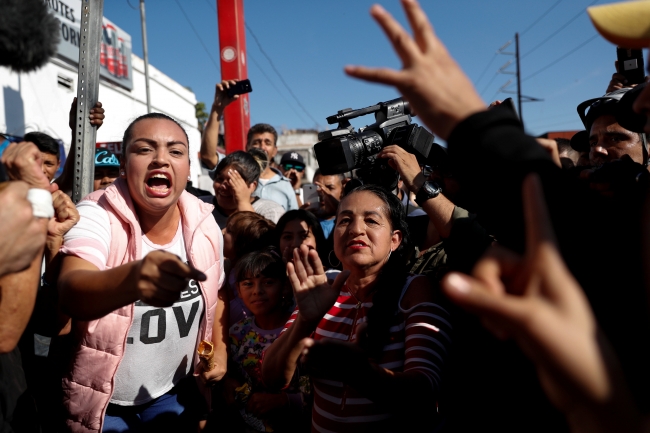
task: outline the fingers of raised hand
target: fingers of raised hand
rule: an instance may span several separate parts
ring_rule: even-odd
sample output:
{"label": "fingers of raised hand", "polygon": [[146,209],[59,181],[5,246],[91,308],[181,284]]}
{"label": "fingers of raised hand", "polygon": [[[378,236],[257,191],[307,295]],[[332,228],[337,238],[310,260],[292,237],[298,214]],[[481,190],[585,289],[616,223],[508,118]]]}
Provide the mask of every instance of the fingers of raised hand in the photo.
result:
{"label": "fingers of raised hand", "polygon": [[294,285],[294,288],[298,287],[298,289],[302,287],[303,282],[306,283],[308,276],[303,263],[301,253],[299,248],[295,248],[293,252],[293,263],[289,264],[288,269],[290,265],[296,277],[298,285]]}
{"label": "fingers of raised hand", "polygon": [[308,249],[308,262],[312,270],[313,274],[318,275],[324,275],[325,272],[321,261],[317,251],[314,249]]}
{"label": "fingers of raised hand", "polygon": [[431,47],[435,44],[436,38],[432,27],[426,15],[416,0],[402,0],[402,3],[414,35],[415,41],[422,52],[428,52]]}
{"label": "fingers of raised hand", "polygon": [[496,295],[500,295],[506,292],[513,292],[519,288],[513,288],[511,284],[521,272],[522,266],[522,259],[518,255],[511,251],[500,246],[495,246],[488,249],[482,258],[477,262],[472,271],[472,276],[483,283],[486,289]]}
{"label": "fingers of raised hand", "polygon": [[374,5],[370,12],[373,17],[382,28],[384,32],[393,46],[396,52],[402,61],[405,68],[408,68],[420,54],[420,49],[412,38],[398,22],[382,7],[378,5]]}
{"label": "fingers of raised hand", "polygon": [[356,78],[371,82],[386,84],[386,85],[399,86],[403,83],[404,79],[403,72],[394,70],[389,68],[370,68],[362,66],[353,66],[349,65],[344,68],[344,71],[349,75]]}
{"label": "fingers of raised hand", "polygon": [[287,274],[290,282],[295,294],[295,292],[300,290],[301,288],[301,283],[300,279],[297,274],[295,266],[293,262],[289,261],[286,266]]}
{"label": "fingers of raised hand", "polygon": [[453,272],[446,275],[440,283],[446,295],[454,302],[466,310],[478,315],[482,319],[487,319],[493,322],[505,321],[511,323],[521,321],[525,315],[527,310],[524,299],[506,294],[501,296],[495,294],[493,289],[488,288],[486,284],[479,280],[463,274]]}
{"label": "fingers of raised hand", "polygon": [[522,189],[524,212],[524,216],[526,224],[526,246],[527,256],[531,257],[538,248],[543,244],[555,246],[556,242],[554,232],[544,197],[544,193],[539,176],[535,174],[530,174],[524,179]]}
{"label": "fingers of raised hand", "polygon": [[312,265],[312,260],[310,260],[310,249],[304,245],[299,246],[301,260],[306,272],[307,276],[311,276],[315,274],[314,268]]}

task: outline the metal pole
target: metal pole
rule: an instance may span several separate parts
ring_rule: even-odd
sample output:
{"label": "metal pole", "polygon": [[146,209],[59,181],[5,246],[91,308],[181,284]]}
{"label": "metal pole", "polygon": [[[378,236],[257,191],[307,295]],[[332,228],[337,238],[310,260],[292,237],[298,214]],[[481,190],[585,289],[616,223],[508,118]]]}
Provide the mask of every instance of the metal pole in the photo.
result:
{"label": "metal pole", "polygon": [[77,94],[76,136],[71,144],[75,150],[75,159],[72,200],[76,203],[93,191],[95,145],[96,147],[96,128],[90,124],[89,115],[90,109],[95,106],[98,99],[100,68],[100,51],[102,35],[103,7],[103,0],[82,0],[81,22],[80,37]]}
{"label": "metal pole", "polygon": [[149,82],[149,72],[148,65],[149,67],[148,56],[148,48],[146,32],[145,4],[144,0],[140,0],[140,7],[141,23],[142,35],[145,77],[146,97],[147,113],[151,113],[150,91]]}
{"label": "metal pole", "polygon": [[520,62],[519,38],[519,33],[515,33],[516,51],[516,59],[517,93],[518,103],[519,117],[523,126],[524,123],[523,120],[522,104],[521,87]]}

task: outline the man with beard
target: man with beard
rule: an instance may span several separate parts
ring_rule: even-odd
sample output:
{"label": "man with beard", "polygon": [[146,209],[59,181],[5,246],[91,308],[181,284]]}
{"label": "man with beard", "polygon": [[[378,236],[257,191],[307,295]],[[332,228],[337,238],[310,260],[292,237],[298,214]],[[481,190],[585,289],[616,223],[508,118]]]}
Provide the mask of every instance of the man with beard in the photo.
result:
{"label": "man with beard", "polygon": [[280,166],[284,176],[289,179],[296,195],[298,206],[302,206],[304,201],[302,186],[302,180],[304,176],[305,168],[304,158],[297,152],[287,152],[281,157]]}
{"label": "man with beard", "polygon": [[648,162],[647,140],[645,133],[638,133],[626,129],[617,122],[616,115],[616,108],[619,101],[631,88],[622,88],[606,94],[602,97],[589,100],[582,103],[578,106],[578,111],[585,127],[588,132],[589,156],[589,164],[597,168],[608,162],[622,159],[626,155],[633,161],[647,166]]}

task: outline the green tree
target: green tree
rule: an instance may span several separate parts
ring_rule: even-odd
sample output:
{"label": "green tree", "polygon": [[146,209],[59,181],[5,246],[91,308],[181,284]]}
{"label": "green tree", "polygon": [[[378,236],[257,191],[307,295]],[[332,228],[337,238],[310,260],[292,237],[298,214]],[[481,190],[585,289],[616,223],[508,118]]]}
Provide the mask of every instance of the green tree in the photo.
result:
{"label": "green tree", "polygon": [[198,127],[201,133],[203,133],[204,127],[205,124],[210,114],[205,111],[206,106],[204,102],[198,102],[195,106],[195,113],[198,123]]}

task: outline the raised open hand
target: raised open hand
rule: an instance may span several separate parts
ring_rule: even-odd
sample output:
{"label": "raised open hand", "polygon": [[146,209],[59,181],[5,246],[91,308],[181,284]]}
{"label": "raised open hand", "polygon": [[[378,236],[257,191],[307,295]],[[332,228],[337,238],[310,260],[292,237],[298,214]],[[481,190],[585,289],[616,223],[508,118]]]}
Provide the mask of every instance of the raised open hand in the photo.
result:
{"label": "raised open hand", "polygon": [[379,5],[374,5],[370,13],[382,28],[403,63],[403,68],[399,71],[387,68],[370,68],[358,66],[346,66],[345,71],[348,75],[368,81],[395,86],[402,95],[406,98],[425,124],[437,135],[446,139],[457,124],[473,113],[484,110],[486,107],[470,81],[447,51],[445,47],[435,34],[431,25],[423,11],[415,0],[402,0],[402,4],[414,34],[412,38],[393,17]]}
{"label": "raised open hand", "polygon": [[310,249],[305,245],[300,246],[293,251],[293,262],[287,263],[287,272],[290,280],[301,317],[310,324],[318,323],[334,304],[349,273],[348,271],[341,272],[332,285],[328,284],[327,278],[318,254],[316,250]]}

